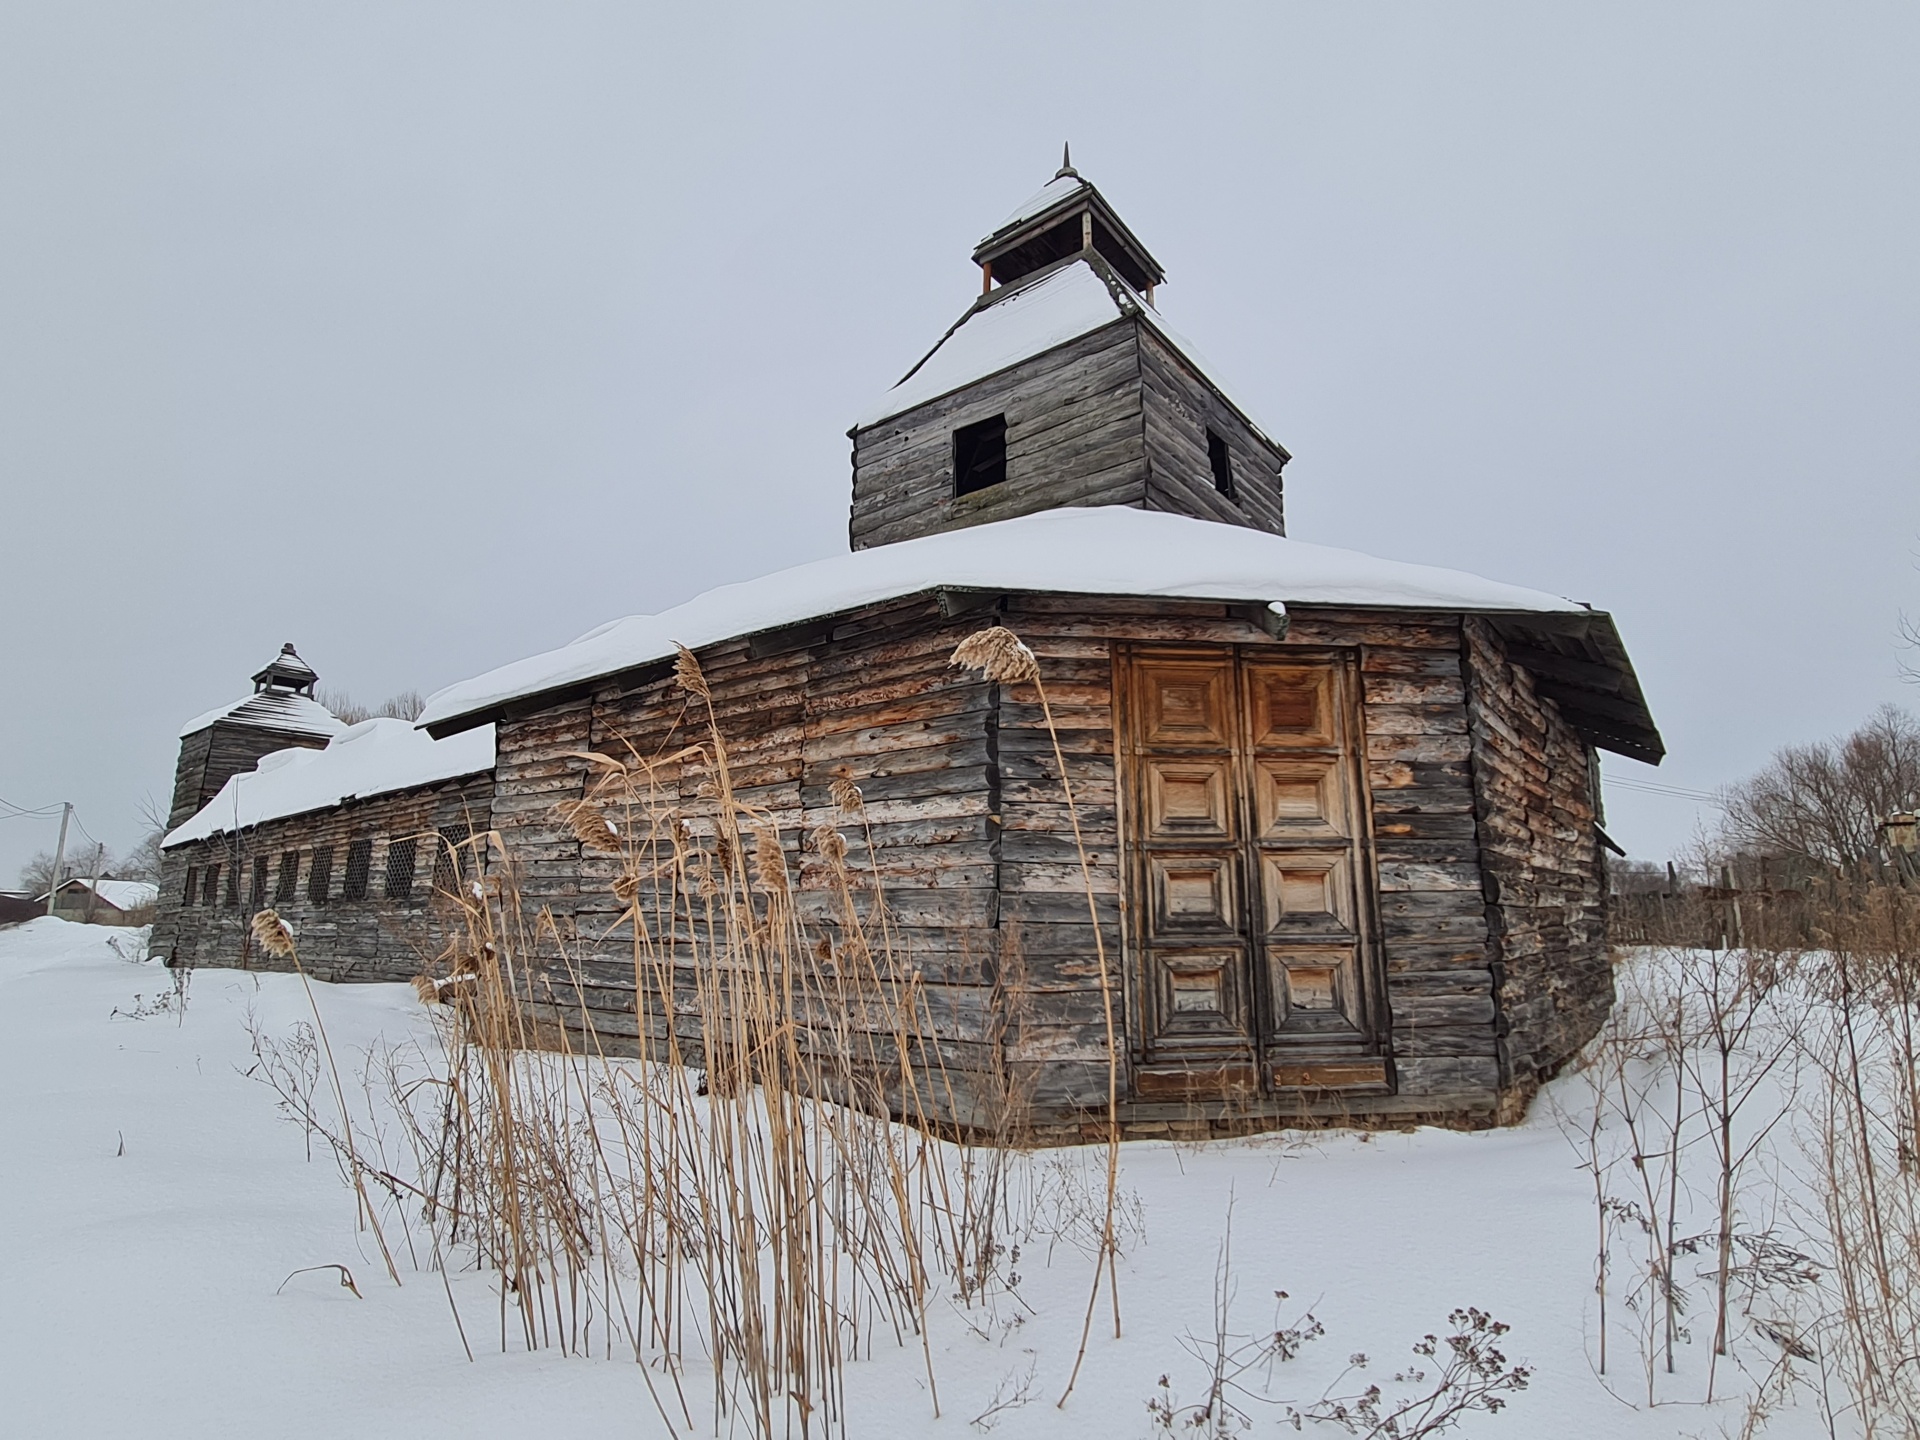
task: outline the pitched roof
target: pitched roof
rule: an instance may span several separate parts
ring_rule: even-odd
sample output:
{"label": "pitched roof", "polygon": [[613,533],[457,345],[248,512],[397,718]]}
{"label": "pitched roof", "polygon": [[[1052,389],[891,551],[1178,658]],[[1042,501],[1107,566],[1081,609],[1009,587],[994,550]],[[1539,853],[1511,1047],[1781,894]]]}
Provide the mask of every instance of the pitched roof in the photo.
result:
{"label": "pitched roof", "polygon": [[1263,439],[1267,439],[1247,409],[1220,380],[1195,346],[1172,328],[1157,310],[1098,257],[1081,255],[981,297],[913,369],[860,414],[855,429],[877,424],[1114,324],[1137,317],[1161,336]]}
{"label": "pitched roof", "polygon": [[[123,912],[141,908],[154,903],[158,897],[159,887],[149,882],[121,880],[105,877],[94,883],[90,877],[71,877],[60,886],[61,891],[76,888],[84,891],[91,887],[99,900]],[[48,896],[42,894],[35,903],[44,903]]]}
{"label": "pitched roof", "polygon": [[432,695],[417,724],[445,733],[495,717],[503,705],[666,659],[682,644],[692,649],[937,589],[1209,599],[1268,603],[1558,617],[1559,623],[1612,629],[1610,619],[1570,600],[1452,570],[1395,561],[1174,514],[1118,506],[1056,509],[857,551],[710,591],[658,615],[628,617],[597,628],[568,645],[505,666]]}
{"label": "pitched roof", "polygon": [[327,737],[341,733],[346,726],[319,702],[307,696],[279,690],[267,690],[252,694],[204,713],[188,722],[179,733],[184,738],[221,721],[275,731]]}
{"label": "pitched roof", "polygon": [[379,716],[342,729],[324,749],[290,748],[265,755],[254,770],[234,775],[206,806],[163,839],[165,848],[234,831],[266,821],[485,771],[494,766],[494,730],[488,725],[439,741],[405,721]]}

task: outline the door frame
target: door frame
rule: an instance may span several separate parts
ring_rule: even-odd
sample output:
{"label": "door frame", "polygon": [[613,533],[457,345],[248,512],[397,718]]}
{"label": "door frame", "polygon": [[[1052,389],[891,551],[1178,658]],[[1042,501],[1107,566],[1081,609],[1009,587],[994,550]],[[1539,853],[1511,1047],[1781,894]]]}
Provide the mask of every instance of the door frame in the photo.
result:
{"label": "door frame", "polygon": [[[1391,1087],[1391,1025],[1387,1002],[1378,867],[1366,757],[1367,739],[1361,647],[1117,640],[1111,646],[1116,813],[1122,893],[1120,940],[1125,1029],[1136,1098],[1147,1100],[1177,1097],[1193,1101],[1338,1088]],[[1144,780],[1135,761],[1135,665],[1153,661],[1230,661],[1234,678],[1235,808],[1240,829],[1239,923],[1248,965],[1244,981],[1251,1013],[1250,1052],[1239,1062],[1216,1056],[1150,1055],[1147,1011],[1153,977],[1147,974],[1146,906],[1151,904],[1144,846],[1136,842],[1135,825],[1141,821],[1135,796]],[[1256,859],[1254,797],[1246,773],[1254,754],[1244,679],[1247,660],[1331,668],[1343,735],[1340,760],[1351,796],[1356,1005],[1360,1034],[1351,1040],[1274,1034],[1273,979],[1265,948],[1263,879]]]}

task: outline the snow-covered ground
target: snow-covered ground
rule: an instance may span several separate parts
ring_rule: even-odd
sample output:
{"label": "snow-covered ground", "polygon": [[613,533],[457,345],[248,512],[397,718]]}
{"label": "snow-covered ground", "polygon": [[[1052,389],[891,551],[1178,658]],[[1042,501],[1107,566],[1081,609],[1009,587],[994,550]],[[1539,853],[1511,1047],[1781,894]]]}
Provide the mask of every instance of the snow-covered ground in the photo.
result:
{"label": "snow-covered ground", "polygon": [[[288,1032],[309,1013],[297,979],[216,971],[194,974],[185,1006],[165,1004],[173,978],[156,964],[134,963],[143,935],[43,919],[0,932],[0,1235],[0,1432],[22,1436],[464,1436],[667,1432],[633,1363],[499,1351],[489,1276],[468,1272],[451,1278],[477,1357],[466,1360],[438,1276],[405,1268],[397,1289],[355,1221],[353,1195],[248,1069],[250,1013],[268,1034]],[[1231,1203],[1235,1331],[1268,1328],[1276,1288],[1317,1314],[1328,1334],[1276,1375],[1275,1394],[1314,1400],[1355,1350],[1372,1354],[1376,1378],[1405,1361],[1407,1346],[1461,1305],[1478,1305],[1514,1327],[1503,1347],[1535,1373],[1504,1414],[1469,1418],[1461,1434],[1500,1436],[1689,1436],[1739,1433],[1739,1405],[1636,1407],[1631,1340],[1616,1334],[1618,1398],[1594,1373],[1593,1182],[1545,1103],[1524,1126],[1492,1133],[1335,1134],[1199,1146],[1127,1145],[1121,1183],[1144,1221],[1120,1265],[1124,1339],[1097,1324],[1083,1375],[1064,1411],[1053,1406],[1072,1361],[1091,1266],[1077,1250],[1034,1247],[1022,1261],[1024,1322],[969,1328],[949,1306],[936,1326],[934,1359],[946,1416],[933,1419],[918,1350],[879,1349],[847,1374],[851,1435],[973,1435],[969,1422],[1031,1369],[1031,1399],[981,1422],[999,1436],[1151,1436],[1147,1403],[1164,1373],[1183,1402],[1201,1398],[1206,1376],[1180,1339],[1212,1334],[1216,1258]],[[425,1032],[428,1022],[410,989],[316,986],[336,1053]],[[1769,1436],[1825,1434],[1806,1400],[1775,1418]],[[1683,1350],[1677,1393],[1699,1393],[1705,1334]],[[342,1288],[333,1272],[290,1273],[332,1263],[349,1266],[364,1299]],[[1281,1411],[1254,1406],[1254,1433],[1282,1434]]]}

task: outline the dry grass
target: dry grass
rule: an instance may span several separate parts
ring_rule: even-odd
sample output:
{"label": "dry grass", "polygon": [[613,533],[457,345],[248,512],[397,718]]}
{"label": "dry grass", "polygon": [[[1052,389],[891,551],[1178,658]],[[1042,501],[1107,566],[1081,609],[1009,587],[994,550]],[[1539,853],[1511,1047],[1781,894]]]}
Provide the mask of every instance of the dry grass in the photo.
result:
{"label": "dry grass", "polygon": [[[353,1125],[317,1009],[309,1054],[262,1050],[263,1070],[295,1113],[330,1142],[361,1196],[383,1192],[431,1267],[468,1259],[497,1274],[499,1344],[628,1355],[641,1362],[661,1418],[676,1429],[703,1412],[718,1427],[753,1435],[847,1433],[843,1367],[881,1341],[920,1349],[933,1413],[941,1406],[927,1329],[935,1307],[957,1308],[983,1334],[1016,1307],[1020,1245],[1063,1240],[1093,1260],[1088,1325],[1103,1280],[1117,1302],[1114,1268],[1128,1217],[1117,1188],[1116,1078],[1108,1076],[1108,1147],[1101,1179],[1035,1166],[1025,1144],[1026,1093],[1009,1058],[1026,993],[1017,930],[1003,934],[979,1061],[956,1071],[940,1041],[953,1022],[899,938],[877,875],[851,858],[873,850],[862,794],[849,779],[832,787],[838,815],[801,837],[741,796],[698,660],[682,651],[674,673],[695,717],[690,743],[669,754],[586,754],[587,787],[561,816],[586,853],[604,858],[626,955],[610,962],[605,937],[583,948],[524,906],[513,859],[492,835],[471,838],[457,868],[458,943],[415,987],[441,1018],[439,1054],[385,1054],[367,1077],[369,1115],[384,1107],[399,1123]],[[964,646],[955,663],[985,663],[999,683],[1040,685],[1032,654],[1002,630]],[[274,918],[258,939],[297,950]],[[323,1082],[337,1100],[338,1124],[313,1099]],[[1103,952],[1100,971],[1111,1039],[1113,995]]]}

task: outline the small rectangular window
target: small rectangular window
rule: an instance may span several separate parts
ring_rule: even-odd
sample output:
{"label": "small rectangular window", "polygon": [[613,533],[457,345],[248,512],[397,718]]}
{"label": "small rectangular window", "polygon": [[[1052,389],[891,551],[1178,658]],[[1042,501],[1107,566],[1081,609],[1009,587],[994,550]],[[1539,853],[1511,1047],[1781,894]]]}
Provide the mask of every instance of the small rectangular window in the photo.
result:
{"label": "small rectangular window", "polygon": [[257,911],[265,906],[267,897],[269,880],[269,858],[265,855],[255,856],[253,864],[250,891],[249,908]]}
{"label": "small rectangular window", "polygon": [[190,906],[196,903],[198,892],[198,867],[190,865],[186,870],[184,887],[181,900],[182,906]]}
{"label": "small rectangular window", "polygon": [[1003,414],[957,429],[954,433],[954,495],[962,496],[1002,483],[1007,477],[1006,418]]}
{"label": "small rectangular window", "polygon": [[319,846],[314,849],[310,866],[307,892],[310,903],[325,904],[329,897],[333,851],[332,846]]}
{"label": "small rectangular window", "polygon": [[297,897],[299,861],[299,851],[289,850],[281,856],[275,896],[276,905],[292,903]]}
{"label": "small rectangular window", "polygon": [[207,907],[212,907],[218,904],[218,883],[222,867],[218,864],[212,864],[205,869],[201,904]]}
{"label": "small rectangular window", "polygon": [[440,828],[433,883],[436,890],[451,894],[457,892],[461,873],[464,867],[461,849],[470,838],[470,828],[464,823]]}
{"label": "small rectangular window", "polygon": [[417,851],[417,840],[411,837],[390,842],[386,854],[385,895],[389,899],[405,901],[411,898]]}
{"label": "small rectangular window", "polygon": [[1216,491],[1230,499],[1236,494],[1229,450],[1225,439],[1210,428],[1206,431],[1210,466]]}
{"label": "small rectangular window", "polygon": [[234,862],[227,866],[224,902],[228,907],[238,908],[240,901],[240,883],[243,866],[237,857]]}
{"label": "small rectangular window", "polygon": [[342,899],[348,901],[364,900],[367,895],[371,865],[372,839],[360,839],[350,842],[347,849]]}

